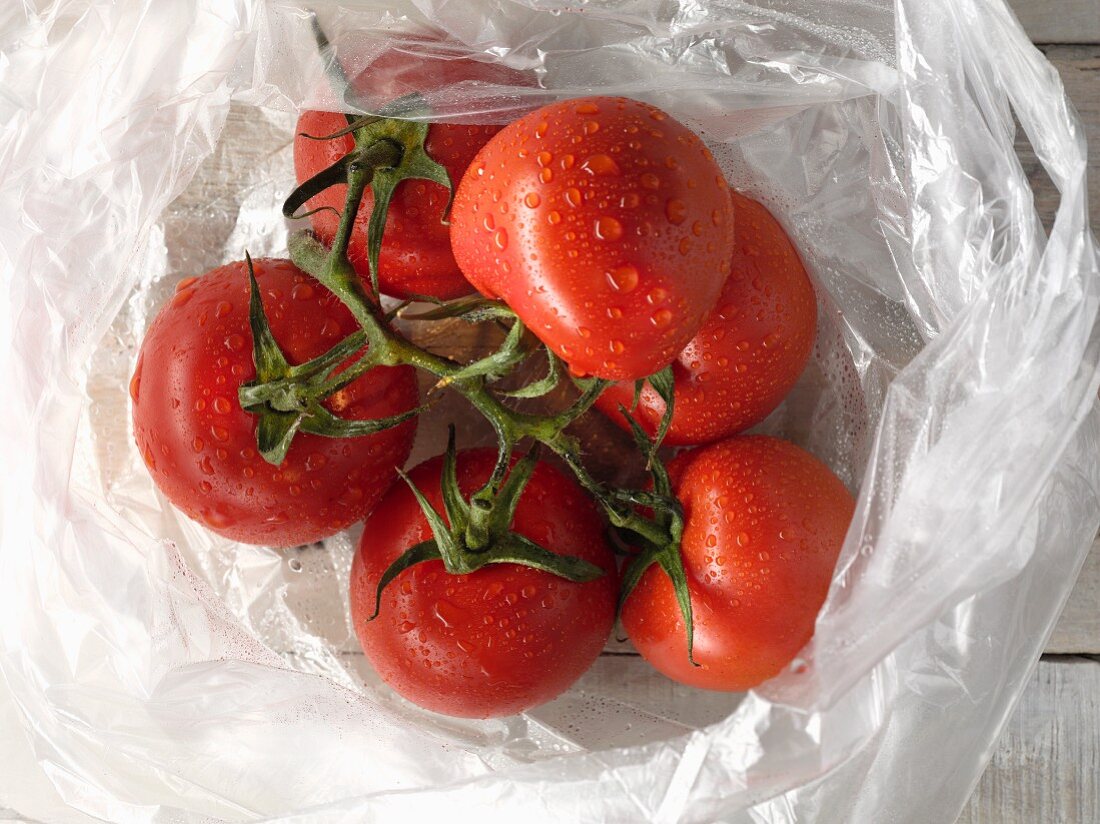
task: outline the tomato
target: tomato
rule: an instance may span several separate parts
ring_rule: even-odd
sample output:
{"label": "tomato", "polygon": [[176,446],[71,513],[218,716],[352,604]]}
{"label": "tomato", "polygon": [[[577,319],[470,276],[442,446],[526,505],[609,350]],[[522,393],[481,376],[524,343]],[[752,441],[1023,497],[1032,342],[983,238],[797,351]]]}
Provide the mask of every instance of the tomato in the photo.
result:
{"label": "tomato", "polygon": [[[765,419],[780,403],[797,381],[813,348],[816,330],[816,302],[813,287],[795,248],[777,220],[759,203],[732,191],[736,231],[732,268],[717,304],[698,333],[674,360],[675,406],[665,442],[670,445],[702,444],[733,435]],[[648,383],[641,394],[633,417],[653,436],[665,412],[665,402]],[[629,408],[634,394],[634,383],[624,382],[608,388],[595,405],[625,429],[629,426],[618,410],[620,404]]]}
{"label": "tomato", "polygon": [[729,271],[734,222],[728,187],[716,162],[698,136],[654,106],[623,98],[593,97],[554,103],[505,126],[482,150],[459,185],[452,214],[451,238],[456,259],[470,282],[486,296],[503,299],[542,341],[580,373],[618,380],[640,378],[664,368],[693,337],[716,302]]}
{"label": "tomato", "polygon": [[[271,466],[256,452],[257,417],[244,411],[238,401],[238,388],[255,377],[249,321],[249,287],[246,263],[234,262],[180,283],[173,298],[162,308],[144,338],[130,387],[136,443],[156,484],[177,508],[222,536],[248,543],[285,546],[314,542],[362,519],[382,495],[411,451],[415,420],[364,438],[334,439],[298,432],[282,465]],[[358,328],[350,313],[335,297],[287,260],[265,259],[252,261],[273,335],[292,365],[317,357]],[[373,369],[325,402],[331,411],[351,420],[389,417],[417,406],[418,394],[414,371],[409,367]]]}
{"label": "tomato", "polygon": [[[604,524],[595,506],[576,483],[548,464],[538,463],[518,503],[512,529],[553,552],[582,558],[603,568],[607,574],[586,583],[575,583],[529,567],[509,564],[487,565],[467,575],[449,575],[440,561],[426,561],[402,571],[383,592],[379,615],[372,621],[377,583],[386,568],[407,549],[433,536],[425,518],[407,485],[395,485],[369,518],[351,572],[350,598],[353,620],[365,654],[382,679],[404,697],[424,708],[454,716],[486,718],[517,713],[550,700],[569,687],[598,657],[614,622],[617,592],[614,558],[604,538]],[[494,450],[460,452],[457,465],[459,488],[467,497],[489,479],[495,460]],[[441,482],[442,458],[434,458],[414,468],[409,477],[439,512],[443,512]]]}
{"label": "tomato", "polygon": [[[389,206],[379,263],[380,291],[400,299],[423,293],[441,299],[452,299],[474,291],[457,266],[451,250],[448,226],[442,221],[449,194],[445,186],[417,178],[399,183]],[[353,81],[358,91],[371,104],[377,106],[408,94],[469,81],[507,85],[531,85],[530,76],[497,65],[476,61],[449,47],[427,41],[425,56],[406,49],[389,49],[378,57]],[[351,134],[326,141],[312,140],[301,135],[327,136],[348,126],[343,114],[306,110],[298,120],[293,154],[299,184],[336,162],[355,146]],[[478,151],[502,127],[495,125],[465,125],[439,122],[430,126],[424,148],[430,157],[446,168],[455,187]],[[349,242],[348,255],[358,274],[369,277],[366,231],[374,200],[369,187],[362,200]],[[313,229],[322,242],[331,243],[339,222],[338,215],[326,210],[311,215]],[[330,207],[342,211],[347,187],[338,184],[313,197],[304,208]]]}
{"label": "tomato", "polygon": [[695,668],[688,659],[684,624],[668,576],[655,564],[648,569],[626,601],[622,615],[623,627],[641,654],[662,673],[684,684],[715,690],[743,691],[779,673],[810,639],[854,510],[854,500],[839,479],[813,456],[789,442],[763,436],[741,436],[689,451],[668,465],[674,492],[684,507],[685,525],[681,549],[693,611]]}

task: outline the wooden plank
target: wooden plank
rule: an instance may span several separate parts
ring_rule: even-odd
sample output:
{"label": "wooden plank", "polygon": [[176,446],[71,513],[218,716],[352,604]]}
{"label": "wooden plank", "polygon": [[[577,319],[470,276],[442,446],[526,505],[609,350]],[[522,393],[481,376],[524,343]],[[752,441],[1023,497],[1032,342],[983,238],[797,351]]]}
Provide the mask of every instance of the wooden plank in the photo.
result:
{"label": "wooden plank", "polygon": [[[1088,168],[1090,213],[1095,226],[1096,215],[1100,214],[1100,45],[1083,46],[1045,46],[1039,47],[1059,72],[1067,95],[1077,110],[1089,142]],[[1041,167],[1025,135],[1020,129],[1016,137],[1016,147],[1024,170],[1033,189],[1036,207],[1044,225],[1049,230],[1060,199],[1059,193]]]}
{"label": "wooden plank", "polygon": [[1100,655],[1100,539],[1098,539],[1087,558],[1061,617],[1046,647],[1046,653]]}
{"label": "wooden plank", "polygon": [[956,824],[1095,824],[1100,818],[1100,662],[1085,658],[1053,658],[1041,660],[1021,701],[1007,724],[989,766]]}
{"label": "wooden plank", "polygon": [[1100,43],[1100,0],[1009,0],[1009,4],[1034,43]]}

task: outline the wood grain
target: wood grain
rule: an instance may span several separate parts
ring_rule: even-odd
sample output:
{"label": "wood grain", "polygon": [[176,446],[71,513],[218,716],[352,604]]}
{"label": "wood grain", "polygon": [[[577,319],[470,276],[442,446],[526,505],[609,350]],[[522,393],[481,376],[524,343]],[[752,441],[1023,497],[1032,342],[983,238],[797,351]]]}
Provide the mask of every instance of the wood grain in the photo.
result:
{"label": "wood grain", "polygon": [[1046,653],[1057,654],[1074,653],[1100,655],[1100,540],[1094,543],[1060,619],[1046,647]]}
{"label": "wood grain", "polygon": [[1100,662],[1087,658],[1058,657],[1041,660],[1021,701],[1009,721],[987,768],[957,824],[1094,824],[1100,820]]}
{"label": "wood grain", "polygon": [[1100,40],[1100,0],[1009,0],[1009,5],[1013,10],[1031,39],[1034,43],[1094,43]]}

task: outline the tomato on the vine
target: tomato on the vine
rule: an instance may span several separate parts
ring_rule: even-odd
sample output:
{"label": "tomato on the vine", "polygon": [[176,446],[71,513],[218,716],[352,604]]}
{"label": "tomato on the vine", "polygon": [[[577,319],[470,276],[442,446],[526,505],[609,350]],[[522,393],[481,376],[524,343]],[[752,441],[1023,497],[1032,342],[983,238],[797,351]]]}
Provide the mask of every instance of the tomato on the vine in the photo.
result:
{"label": "tomato on the vine", "polygon": [[694,336],[713,307],[729,271],[734,223],[729,189],[714,158],[698,136],[656,107],[625,98],[591,97],[550,104],[504,127],[480,152],[457,189],[450,230],[455,256],[468,280],[486,296],[503,299],[544,343],[578,372],[615,380],[645,377],[665,367]]}
{"label": "tomato on the vine", "polygon": [[[362,519],[378,501],[410,453],[416,422],[411,420],[395,428],[360,438],[335,439],[299,432],[280,466],[268,464],[256,449],[257,417],[241,408],[237,390],[256,376],[249,318],[250,290],[246,263],[234,262],[180,283],[173,297],[160,311],[143,340],[131,386],[135,440],[155,483],[176,507],[220,535],[248,543],[287,546],[317,541]],[[292,365],[319,356],[358,328],[349,311],[329,292],[287,260],[263,259],[252,262],[273,336]],[[324,402],[328,409],[346,419],[361,420],[390,417],[417,407],[418,391],[413,369],[378,367],[357,379]]]}
{"label": "tomato on the vine", "polygon": [[[673,414],[664,443],[671,445],[701,444],[728,437],[760,422],[777,407],[799,378],[813,347],[816,329],[815,292],[797,252],[781,225],[762,204],[732,191],[736,229],[732,269],[716,306],[696,335],[671,364],[676,385]],[[666,409],[660,393],[647,384],[640,393],[638,406],[631,414],[651,436],[656,432]],[[606,389],[595,405],[625,429],[629,428],[618,407],[631,407],[634,383],[623,382]]]}
{"label": "tomato on the vine", "polygon": [[[427,520],[408,486],[395,484],[368,520],[351,573],[350,597],[353,620],[365,654],[381,678],[401,695],[427,709],[455,716],[483,718],[515,714],[551,699],[569,687],[597,658],[613,625],[617,590],[614,557],[604,537],[604,524],[595,506],[578,485],[549,464],[539,462],[521,495],[512,525],[514,531],[553,552],[586,560],[605,570],[604,576],[579,584],[530,567],[506,563],[486,565],[467,575],[448,575],[441,560],[426,561],[405,569],[383,590],[378,615],[373,620],[378,582],[387,568],[409,548],[433,536]],[[457,464],[458,487],[466,497],[488,481],[497,456],[493,450],[459,452]],[[408,477],[438,511],[443,512],[441,485],[443,458],[436,457],[414,468]]]}
{"label": "tomato on the vine", "polygon": [[[444,211],[451,195],[444,186],[428,180],[416,179],[399,182],[388,209],[378,270],[380,292],[401,299],[420,294],[446,300],[473,292],[453,258]],[[442,44],[424,41],[434,60],[400,49],[389,49],[376,58],[352,81],[357,93],[373,106],[380,106],[409,94],[470,81],[507,85],[530,85],[531,79],[525,74],[494,64],[477,61]],[[343,114],[306,110],[298,120],[294,148],[295,167],[299,185],[333,164],[355,147],[351,134],[327,140],[310,139],[336,133],[349,125]],[[424,147],[430,157],[446,168],[455,187],[474,156],[501,127],[496,125],[466,125],[454,123],[435,123],[430,126]],[[309,200],[305,208],[316,211],[310,217],[315,234],[326,244],[333,241],[348,188],[342,184],[327,189]],[[367,225],[374,203],[373,191],[368,187],[358,210],[348,249],[348,257],[361,277],[368,278]]]}
{"label": "tomato on the vine", "polygon": [[650,566],[626,600],[622,614],[623,627],[640,653],[662,673],[682,683],[707,689],[737,691],[749,689],[780,672],[812,637],[817,614],[825,599],[835,564],[854,510],[854,500],[840,480],[821,462],[792,443],[764,436],[741,436],[687,451],[668,465],[674,493],[683,506],[685,520],[681,550],[693,612],[695,667],[689,660],[683,619],[669,577],[656,565]]}

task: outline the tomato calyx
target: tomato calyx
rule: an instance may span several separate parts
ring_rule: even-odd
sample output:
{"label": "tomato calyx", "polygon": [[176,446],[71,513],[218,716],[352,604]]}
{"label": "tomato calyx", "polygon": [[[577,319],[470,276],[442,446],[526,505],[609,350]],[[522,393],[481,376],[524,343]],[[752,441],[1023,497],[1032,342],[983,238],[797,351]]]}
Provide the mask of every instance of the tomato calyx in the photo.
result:
{"label": "tomato calyx", "polygon": [[[303,183],[291,193],[283,205],[283,215],[289,219],[307,218],[314,210],[299,214],[298,209],[325,189],[344,183],[361,194],[368,186],[372,189],[373,205],[367,228],[368,263],[372,290],[377,301],[379,293],[379,258],[389,205],[398,184],[405,180],[424,179],[444,186],[448,191],[448,200],[443,209],[442,223],[446,224],[454,192],[454,187],[446,168],[430,157],[425,148],[430,123],[427,119],[430,111],[423,96],[413,93],[391,101],[373,113],[356,95],[315,15],[310,22],[331,83],[348,107],[366,113],[359,115],[345,114],[348,126],[330,135],[301,135],[306,138],[325,141],[351,134],[354,140],[354,148],[347,154]],[[342,220],[353,220],[358,209],[357,205],[349,216],[345,209]]]}
{"label": "tomato calyx", "polygon": [[[665,410],[652,442],[647,441],[647,470],[651,466],[656,458],[656,454],[666,436],[672,421],[675,401],[675,380],[671,364],[649,376],[635,381],[632,403],[629,412],[634,412],[637,408],[645,382],[649,383],[665,403]],[[630,415],[626,414],[627,419],[630,420]]]}
{"label": "tomato calyx", "polygon": [[296,367],[290,365],[272,333],[263,305],[251,258],[246,251],[250,288],[249,321],[253,342],[253,357],[257,378],[241,386],[238,392],[238,399],[243,409],[259,417],[256,431],[257,449],[266,461],[275,465],[282,464],[297,432],[301,431],[332,438],[358,437],[373,434],[399,425],[424,411],[422,406],[391,417],[368,420],[351,420],[338,417],[322,405],[322,401],[345,387],[375,365],[368,349],[351,367],[340,372],[335,371],[349,357],[363,348],[366,338],[362,332],[353,333],[323,355]]}
{"label": "tomato calyx", "polygon": [[423,512],[434,536],[407,549],[383,572],[376,587],[374,611],[367,621],[379,616],[383,591],[401,572],[422,562],[440,560],[450,575],[467,575],[489,564],[516,564],[540,570],[575,583],[586,583],[607,574],[602,568],[584,559],[552,552],[524,536],[512,531],[511,526],[519,500],[538,460],[537,444],[513,465],[510,472],[495,494],[489,507],[479,506],[477,493],[467,502],[459,488],[456,469],[455,429],[451,425],[441,478],[444,515],[437,511],[423,493],[403,471],[398,472],[411,490]]}
{"label": "tomato calyx", "polygon": [[667,469],[656,453],[656,440],[651,441],[639,424],[632,418],[626,406],[620,406],[620,411],[630,424],[632,433],[639,448],[650,455],[649,469],[653,485],[653,492],[631,492],[620,495],[634,505],[650,508],[653,512],[653,520],[669,536],[667,541],[655,541],[646,536],[636,535],[629,540],[640,545],[640,549],[624,567],[617,612],[620,617],[626,601],[645,573],[653,564],[657,564],[671,582],[685,627],[688,657],[692,666],[699,666],[693,656],[693,611],[681,549],[684,526],[684,513],[674,494]]}

